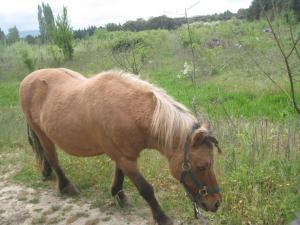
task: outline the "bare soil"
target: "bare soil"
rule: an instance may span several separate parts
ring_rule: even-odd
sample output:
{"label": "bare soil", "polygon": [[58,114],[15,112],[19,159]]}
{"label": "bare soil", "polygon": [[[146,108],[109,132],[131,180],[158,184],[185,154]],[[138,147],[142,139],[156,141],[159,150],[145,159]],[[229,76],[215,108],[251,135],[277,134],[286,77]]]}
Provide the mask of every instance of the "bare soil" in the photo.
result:
{"label": "bare soil", "polygon": [[11,182],[9,178],[12,176],[13,172],[4,174],[0,174],[0,225],[22,225],[41,224],[46,225],[51,224],[66,225],[64,224],[77,225],[94,225],[98,224],[105,225],[146,225],[153,224],[153,221],[147,221],[143,218],[130,213],[125,210],[103,211],[101,209],[93,207],[91,203],[87,200],[82,198],[78,199],[68,198],[59,194],[56,190],[48,189],[50,188],[35,189]]}

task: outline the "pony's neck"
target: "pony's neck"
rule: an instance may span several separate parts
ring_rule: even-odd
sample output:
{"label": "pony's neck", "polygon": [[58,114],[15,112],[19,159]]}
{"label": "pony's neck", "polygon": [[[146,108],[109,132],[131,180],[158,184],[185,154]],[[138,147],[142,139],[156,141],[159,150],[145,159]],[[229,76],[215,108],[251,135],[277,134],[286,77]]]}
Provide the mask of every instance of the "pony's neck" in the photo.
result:
{"label": "pony's neck", "polygon": [[183,151],[183,149],[182,149],[178,146],[177,148],[171,149],[167,149],[159,150],[169,161],[175,156],[173,155],[177,155],[178,152],[182,150]]}
{"label": "pony's neck", "polygon": [[169,160],[171,160],[172,157],[180,151],[183,150],[178,144],[179,143],[174,143],[173,146],[175,147],[171,148],[167,148],[163,146],[157,141],[155,137],[150,137],[148,141],[148,144],[147,148],[154,149],[158,151],[163,155]]}

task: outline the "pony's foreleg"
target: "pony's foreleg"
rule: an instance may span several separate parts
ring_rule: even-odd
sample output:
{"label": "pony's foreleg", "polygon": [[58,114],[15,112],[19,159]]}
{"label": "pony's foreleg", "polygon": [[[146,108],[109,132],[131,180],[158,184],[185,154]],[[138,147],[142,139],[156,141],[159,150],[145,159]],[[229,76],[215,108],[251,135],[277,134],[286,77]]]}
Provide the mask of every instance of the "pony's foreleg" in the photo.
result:
{"label": "pony's foreleg", "polygon": [[49,162],[48,161],[44,156],[44,158],[42,166],[42,170],[43,180],[49,180],[51,179],[52,169]]}
{"label": "pony's foreleg", "polygon": [[121,169],[119,169],[116,165],[115,170],[115,174],[112,185],[111,189],[111,193],[113,197],[115,197],[118,203],[121,207],[125,207],[130,205],[130,204],[126,195],[123,190],[124,174]]}
{"label": "pony's foreleg", "polygon": [[173,223],[171,219],[164,213],[155,197],[153,188],[140,173],[137,167],[136,162],[131,161],[123,158],[117,162],[118,166],[124,173],[134,184],[138,190],[140,194],[146,201],[149,205],[152,211],[153,216],[158,225],[172,225]]}

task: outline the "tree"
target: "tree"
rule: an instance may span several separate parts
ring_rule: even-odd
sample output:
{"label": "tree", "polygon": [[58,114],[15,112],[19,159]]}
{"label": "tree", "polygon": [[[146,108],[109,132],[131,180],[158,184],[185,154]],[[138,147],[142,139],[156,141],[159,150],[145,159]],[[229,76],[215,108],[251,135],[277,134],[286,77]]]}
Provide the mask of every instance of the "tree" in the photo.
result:
{"label": "tree", "polygon": [[[294,12],[289,12],[284,14],[287,24],[289,28],[289,32],[285,34],[280,33],[280,28],[275,29],[275,26],[272,24],[271,19],[267,12],[263,9],[262,13],[265,17],[269,26],[272,35],[278,51],[280,52],[282,61],[285,66],[285,71],[289,82],[290,88],[289,93],[283,88],[282,88],[280,84],[276,82],[268,72],[264,70],[260,63],[256,61],[252,54],[247,53],[255,64],[265,76],[269,79],[282,91],[283,91],[290,100],[291,103],[296,112],[300,115],[300,103],[297,97],[297,91],[298,85],[295,84],[299,80],[297,76],[299,75],[298,70],[297,72],[297,67],[293,66],[294,62],[300,62],[300,53],[298,47],[300,40],[300,34],[295,32],[295,27],[297,24],[295,14]],[[277,12],[273,5],[272,11],[275,12],[272,16],[279,16],[275,14]]]}
{"label": "tree", "polygon": [[300,16],[300,1],[298,0],[253,0],[249,8],[248,9],[247,18],[250,20],[257,20],[259,19],[267,13],[271,13],[273,19],[278,14],[282,12],[286,12],[292,10],[297,16],[299,22]]}
{"label": "tree", "polygon": [[25,37],[25,41],[29,44],[34,44],[35,43],[35,39],[32,35],[28,35]]}
{"label": "tree", "polygon": [[49,4],[46,4],[42,3],[42,5],[38,5],[38,17],[39,27],[41,38],[42,43],[47,43],[52,41],[53,37],[53,33],[55,28],[55,24],[54,17],[52,11],[52,10]]}
{"label": "tree", "polygon": [[73,47],[73,33],[72,29],[68,20],[67,9],[66,7],[63,7],[63,11],[62,15],[58,15],[55,24],[55,28],[53,32],[53,38],[54,44],[55,44],[61,49],[62,49],[64,56],[69,59],[72,59],[74,50]]}
{"label": "tree", "polygon": [[219,16],[218,16],[220,20],[230,20],[233,16],[234,14],[228,10],[223,13],[219,14]]}
{"label": "tree", "polygon": [[176,24],[175,24],[173,19],[168,17],[164,15],[163,16],[155,17],[149,19],[148,22],[148,29],[167,29],[169,30],[174,29],[176,28]]}
{"label": "tree", "polygon": [[279,32],[276,32],[273,25],[272,24],[270,19],[266,14],[266,18],[269,26],[272,32],[274,39],[275,42],[282,56],[282,61],[284,62],[286,69],[286,74],[288,78],[290,86],[290,96],[292,103],[293,106],[296,112],[300,115],[300,106],[297,97],[295,81],[295,76],[297,73],[293,67],[292,66],[292,59],[290,59],[294,56],[300,63],[300,56],[299,52],[298,47],[297,47],[300,41],[300,35],[298,34],[296,39],[294,32],[293,25],[293,14],[288,15],[288,20],[290,31],[290,35],[291,43],[289,47],[289,49],[284,49],[284,45],[279,37]]}
{"label": "tree", "polygon": [[80,39],[90,36],[92,36],[95,32],[97,28],[94,26],[90,26],[86,29],[87,28],[81,29],[80,29],[73,31],[74,37],[76,39]]}
{"label": "tree", "polygon": [[135,74],[139,74],[139,73],[142,68],[146,63],[149,57],[149,53],[148,48],[150,47],[148,43],[145,42],[144,38],[141,37],[137,35],[131,36],[125,35],[127,36],[122,37],[118,37],[112,44],[111,48],[114,61],[121,67],[127,71],[129,71]]}
{"label": "tree", "polygon": [[6,38],[4,31],[2,31],[1,27],[0,30],[0,42],[5,42]]}
{"label": "tree", "polygon": [[246,9],[242,9],[242,8],[238,10],[237,15],[236,14],[237,19],[246,19],[247,17],[248,10]]}
{"label": "tree", "polygon": [[122,30],[122,26],[119,24],[120,25],[113,23],[110,23],[106,24],[106,27],[107,31],[118,31]]}
{"label": "tree", "polygon": [[298,0],[291,0],[291,8],[294,12],[298,22],[299,20],[300,22],[300,1]]}
{"label": "tree", "polygon": [[14,43],[19,40],[19,32],[16,26],[13,27],[8,30],[7,41],[7,42],[11,44],[12,43]]}
{"label": "tree", "polygon": [[46,42],[46,32],[45,28],[46,29],[44,20],[43,15],[42,8],[39,4],[38,7],[38,19],[39,27],[41,42],[44,43]]}
{"label": "tree", "polygon": [[144,19],[140,18],[135,21],[128,21],[122,25],[123,29],[123,30],[134,31],[140,31],[145,30],[147,26],[147,22]]}

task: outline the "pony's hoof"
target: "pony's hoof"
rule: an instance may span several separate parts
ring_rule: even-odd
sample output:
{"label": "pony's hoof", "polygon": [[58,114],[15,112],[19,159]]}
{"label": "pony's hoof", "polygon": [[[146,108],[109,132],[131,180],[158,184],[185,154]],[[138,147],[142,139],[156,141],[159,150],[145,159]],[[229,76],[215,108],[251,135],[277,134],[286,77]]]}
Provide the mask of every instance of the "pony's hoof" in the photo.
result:
{"label": "pony's hoof", "polygon": [[164,215],[160,217],[157,221],[158,225],[173,225],[173,222],[168,216]]}
{"label": "pony's hoof", "polygon": [[131,204],[128,198],[124,192],[122,192],[124,191],[120,192],[114,196],[117,206],[118,205],[122,208],[126,208],[131,207]]}
{"label": "pony's hoof", "polygon": [[71,183],[68,184],[68,185],[61,189],[60,190],[61,193],[64,194],[72,196],[79,195],[80,193],[79,189],[74,185]]}

